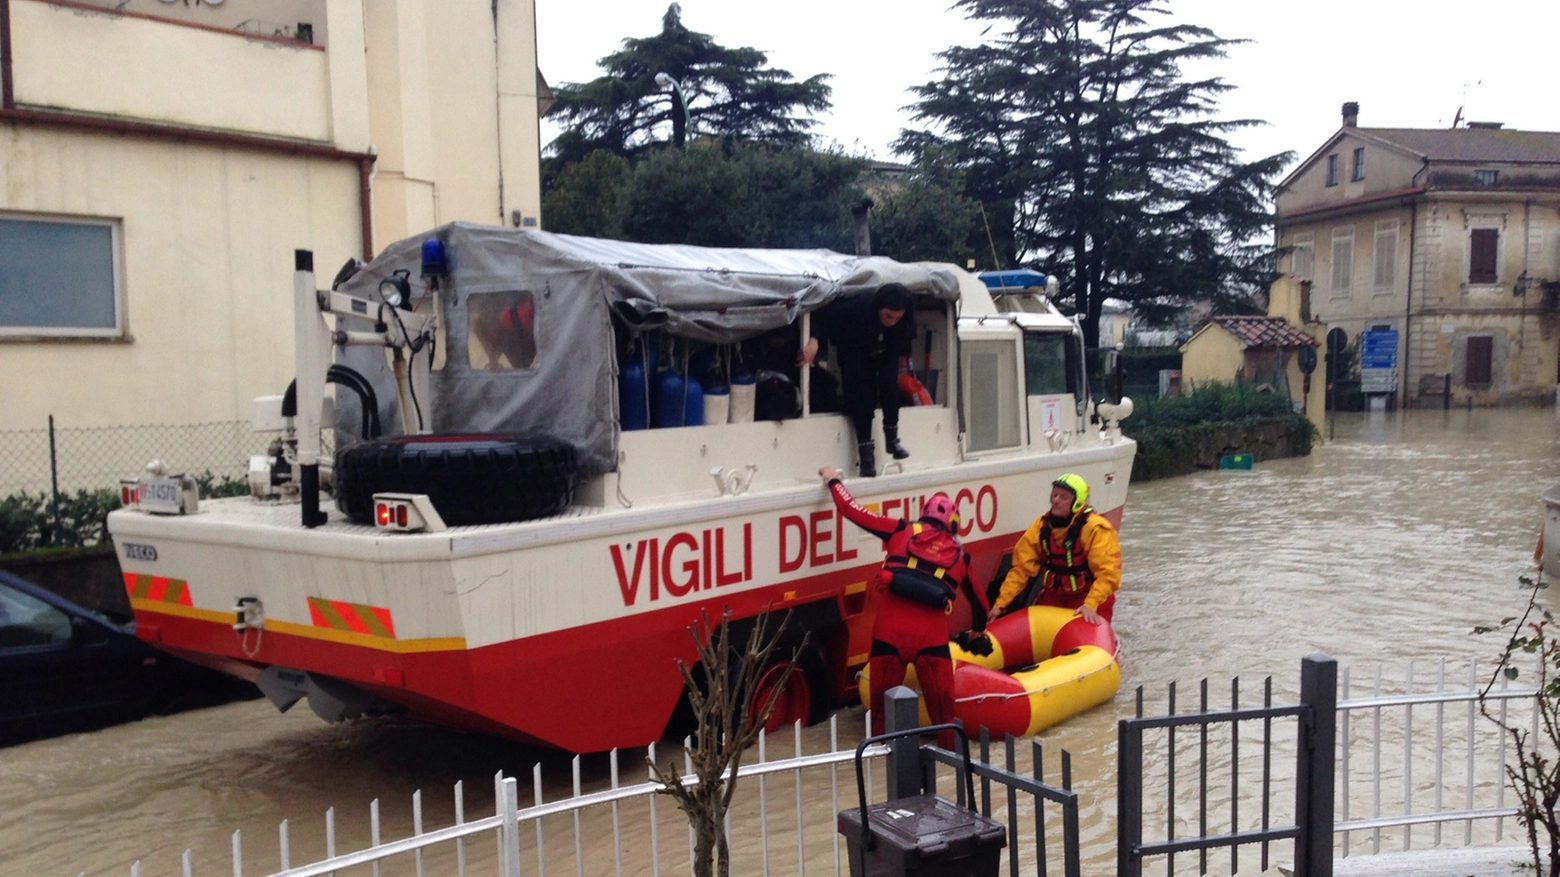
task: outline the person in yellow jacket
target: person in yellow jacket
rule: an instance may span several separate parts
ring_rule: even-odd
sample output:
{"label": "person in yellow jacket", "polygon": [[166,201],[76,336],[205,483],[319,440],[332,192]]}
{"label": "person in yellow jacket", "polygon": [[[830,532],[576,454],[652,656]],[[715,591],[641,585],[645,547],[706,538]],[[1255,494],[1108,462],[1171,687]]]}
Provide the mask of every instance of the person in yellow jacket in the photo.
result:
{"label": "person in yellow jacket", "polygon": [[1111,619],[1121,574],[1121,556],[1118,535],[1108,520],[1088,506],[1089,486],[1081,476],[1068,472],[1053,482],[1048,512],[1035,520],[1014,546],[1011,566],[992,604],[992,618],[1009,609],[1032,605],[1046,605],[1070,608],[1093,625]]}

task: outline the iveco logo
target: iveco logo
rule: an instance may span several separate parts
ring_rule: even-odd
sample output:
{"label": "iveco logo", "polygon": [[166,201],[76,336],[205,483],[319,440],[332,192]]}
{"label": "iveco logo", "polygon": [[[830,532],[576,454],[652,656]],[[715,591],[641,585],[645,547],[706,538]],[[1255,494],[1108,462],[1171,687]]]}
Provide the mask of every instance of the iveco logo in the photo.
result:
{"label": "iveco logo", "polygon": [[134,543],[124,543],[124,553],[127,560],[156,561],[159,556],[154,546]]}

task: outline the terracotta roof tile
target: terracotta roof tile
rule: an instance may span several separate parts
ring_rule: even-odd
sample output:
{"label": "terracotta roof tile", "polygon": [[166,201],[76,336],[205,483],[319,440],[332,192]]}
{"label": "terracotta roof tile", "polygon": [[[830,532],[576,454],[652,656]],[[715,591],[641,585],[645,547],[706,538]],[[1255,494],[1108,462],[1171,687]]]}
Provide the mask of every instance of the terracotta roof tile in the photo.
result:
{"label": "terracotta roof tile", "polygon": [[1284,348],[1315,347],[1318,343],[1311,337],[1292,325],[1284,317],[1260,316],[1218,316],[1211,320],[1237,338],[1246,348]]}

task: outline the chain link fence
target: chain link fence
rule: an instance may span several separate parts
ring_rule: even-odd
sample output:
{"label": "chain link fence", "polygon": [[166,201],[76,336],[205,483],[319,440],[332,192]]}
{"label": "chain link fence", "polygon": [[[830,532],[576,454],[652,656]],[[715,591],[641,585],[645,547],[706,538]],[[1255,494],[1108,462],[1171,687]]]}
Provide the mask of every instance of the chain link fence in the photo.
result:
{"label": "chain link fence", "polygon": [[[78,428],[58,427],[51,416],[44,430],[0,430],[0,555],[46,548],[67,548],[96,545],[106,538],[106,515],[120,505],[119,481],[140,476],[150,461],[161,460],[169,473],[187,474],[196,480],[203,498],[248,494],[247,471],[250,456],[267,452],[276,434],[254,432],[248,420],[179,425],[157,424]],[[333,455],[333,430],[322,432],[322,452],[327,459]]]}
{"label": "chain link fence", "polygon": [[165,463],[169,471],[197,476],[209,473],[216,481],[245,479],[249,455],[265,453],[273,434],[254,432],[248,420],[179,425],[155,424],[102,427],[59,427],[51,416],[47,429],[0,431],[0,497],[24,492],[71,493],[80,490],[117,489],[120,479],[140,476],[149,462],[157,458]]}

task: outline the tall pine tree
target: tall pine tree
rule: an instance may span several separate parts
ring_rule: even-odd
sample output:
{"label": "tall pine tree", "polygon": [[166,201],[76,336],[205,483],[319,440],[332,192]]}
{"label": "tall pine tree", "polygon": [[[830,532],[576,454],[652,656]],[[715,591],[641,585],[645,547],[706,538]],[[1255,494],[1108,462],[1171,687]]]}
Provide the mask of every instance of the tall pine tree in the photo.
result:
{"label": "tall pine tree", "polygon": [[[551,114],[565,130],[550,146],[554,169],[579,161],[599,148],[630,158],[648,147],[671,142],[675,125],[687,120],[687,137],[710,135],[731,140],[790,145],[806,143],[815,121],[801,114],[829,110],[831,90],[825,73],[797,82],[787,70],[768,67],[766,54],[754,48],[729,48],[719,45],[711,36],[689,30],[682,22],[680,6],[672,3],[663,18],[661,32],[653,37],[624,39],[622,49],[597,61],[606,74],[589,82],[563,85],[555,90],[557,100]],[[674,92],[656,82],[659,73],[677,80],[687,104],[685,117]]]}
{"label": "tall pine tree", "polygon": [[1259,237],[1272,225],[1269,203],[1275,178],[1290,158],[1288,153],[1244,163],[1226,136],[1261,121],[1215,119],[1218,97],[1234,87],[1219,77],[1187,79],[1184,67],[1224,56],[1232,42],[1198,26],[1173,23],[1160,0],[957,0],[955,7],[974,19],[991,22],[989,43],[941,52],[943,79],[917,87],[916,120],[931,123],[930,130],[902,132],[895,149],[911,156],[951,149],[964,172],[968,194],[984,206],[993,238],[1002,268],[1026,262],[1058,276],[1082,321],[1089,345],[1097,346],[1099,313],[1107,296],[1131,302],[1149,318],[1170,316],[1186,300],[1210,300],[1219,312],[1254,310],[1271,277],[1271,246]]}

